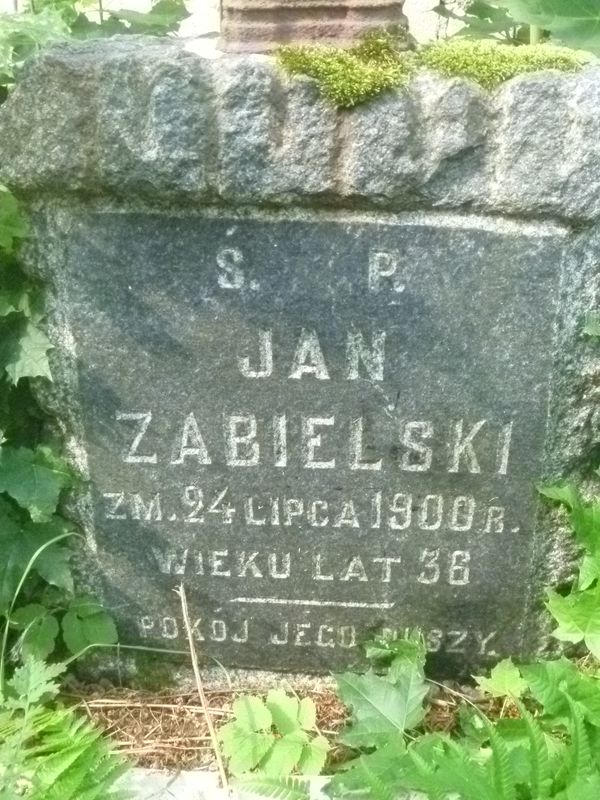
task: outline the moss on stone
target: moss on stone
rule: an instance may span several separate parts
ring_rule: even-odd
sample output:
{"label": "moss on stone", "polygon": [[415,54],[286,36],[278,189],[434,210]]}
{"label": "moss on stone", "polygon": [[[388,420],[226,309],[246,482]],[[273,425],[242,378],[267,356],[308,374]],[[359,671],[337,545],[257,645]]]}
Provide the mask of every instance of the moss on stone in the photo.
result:
{"label": "moss on stone", "polygon": [[339,107],[350,108],[387,90],[407,83],[415,67],[414,53],[400,53],[395,47],[392,37],[386,34],[377,35],[371,34],[354,47],[347,50],[339,48],[318,46],[310,47],[283,47],[278,52],[279,61],[285,70],[292,74],[304,74],[316,79],[323,94]]}
{"label": "moss on stone", "polygon": [[521,74],[551,70],[558,70],[564,72],[573,72],[581,69],[585,62],[582,56],[575,51],[546,44],[526,45],[517,47],[482,41],[468,41],[456,39],[423,48],[418,54],[419,66],[431,69],[446,77],[462,77],[473,80],[487,89],[493,89],[503,82]]}
{"label": "moss on stone", "polygon": [[347,50],[329,47],[283,47],[278,52],[279,63],[290,74],[303,74],[316,79],[322,93],[339,107],[350,108],[390,89],[406,85],[418,69],[431,69],[446,77],[461,77],[473,80],[486,89],[492,89],[515,75],[553,69],[565,72],[575,72],[585,64],[585,58],[575,51],[546,44],[516,47],[488,42],[453,40],[425,47],[416,53],[399,50],[392,35],[384,32],[369,35],[354,47]]}

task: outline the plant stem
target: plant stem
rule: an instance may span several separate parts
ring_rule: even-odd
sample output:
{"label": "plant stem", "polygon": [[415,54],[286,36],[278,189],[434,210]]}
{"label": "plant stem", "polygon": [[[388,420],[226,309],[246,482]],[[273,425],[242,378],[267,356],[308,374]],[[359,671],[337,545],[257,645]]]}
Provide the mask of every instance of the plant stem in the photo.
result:
{"label": "plant stem", "polygon": [[79,535],[73,532],[69,532],[59,535],[46,542],[35,551],[22,574],[9,606],[6,612],[6,617],[4,629],[0,646],[0,694],[4,693],[5,683],[5,673],[6,653],[11,621],[11,616],[18,598],[25,582],[38,558],[46,549],[64,539],[73,537]]}
{"label": "plant stem", "polygon": [[180,597],[183,620],[188,640],[189,648],[195,680],[198,693],[205,716],[218,767],[223,789],[228,790],[228,782],[222,758],[218,740],[204,691],[203,683],[201,678],[189,614],[186,594],[183,582],[174,592]]}

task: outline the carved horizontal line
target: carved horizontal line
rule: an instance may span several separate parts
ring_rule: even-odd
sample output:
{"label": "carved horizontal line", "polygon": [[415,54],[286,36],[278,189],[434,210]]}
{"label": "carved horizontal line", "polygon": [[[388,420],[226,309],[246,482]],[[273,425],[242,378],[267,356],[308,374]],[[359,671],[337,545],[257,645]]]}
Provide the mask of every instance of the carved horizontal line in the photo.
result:
{"label": "carved horizontal line", "polygon": [[265,597],[237,597],[230,600],[231,603],[238,603],[261,604],[309,606],[328,607],[356,608],[377,609],[389,609],[393,607],[395,603],[377,603],[342,601],[331,601],[300,599]]}

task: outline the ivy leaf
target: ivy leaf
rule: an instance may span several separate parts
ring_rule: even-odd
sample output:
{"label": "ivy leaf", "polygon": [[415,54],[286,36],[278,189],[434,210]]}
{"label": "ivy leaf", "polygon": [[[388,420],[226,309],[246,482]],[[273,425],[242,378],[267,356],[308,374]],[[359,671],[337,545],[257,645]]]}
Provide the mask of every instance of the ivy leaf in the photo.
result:
{"label": "ivy leaf", "polygon": [[307,776],[315,776],[321,773],[325,764],[330,747],[328,740],[324,736],[318,735],[304,745],[300,758],[297,764],[298,773]]}
{"label": "ivy leaf", "polygon": [[28,235],[29,230],[26,221],[19,208],[16,199],[5,187],[0,185],[0,248],[10,253],[13,249],[13,243],[15,239],[23,238]]}
{"label": "ivy leaf", "polygon": [[73,485],[73,476],[63,460],[58,458],[47,448],[39,447],[35,450],[5,446],[0,449],[0,492],[5,492],[23,508],[29,511],[32,519],[37,522],[48,521],[56,509],[61,490]]}
{"label": "ivy leaf", "polygon": [[106,645],[117,644],[118,636],[114,621],[98,602],[86,595],[73,600],[70,605],[62,620],[62,629],[64,642],[71,653],[78,654],[90,645]]}
{"label": "ivy leaf", "polygon": [[564,505],[570,512],[575,507],[581,504],[581,498],[577,488],[570,484],[558,484],[554,485],[543,485],[538,487],[539,493],[548,498]]}
{"label": "ivy leaf", "polygon": [[336,676],[338,691],[343,702],[352,708],[354,715],[353,722],[344,734],[343,741],[351,746],[362,748],[381,745],[392,735],[398,735],[418,724],[424,717],[423,699],[427,693],[427,686],[423,679],[421,671],[417,666],[406,663],[406,670],[401,679],[394,684],[372,672],[361,675],[347,673]]}
{"label": "ivy leaf", "polygon": [[509,696],[515,698],[520,698],[527,688],[527,683],[522,678],[519,669],[513,664],[512,659],[508,658],[499,662],[491,671],[489,678],[481,676],[474,676],[475,680],[483,691],[493,697],[504,697]]}
{"label": "ivy leaf", "polygon": [[269,776],[286,776],[291,774],[301,758],[303,748],[308,739],[308,734],[300,729],[295,730],[280,737],[272,740],[272,745],[269,750],[257,766]]}
{"label": "ivy leaf", "polygon": [[591,554],[600,556],[600,502],[594,502],[588,503],[584,502],[576,488],[567,484],[538,488],[541,494],[564,505],[570,511],[570,520],[575,537],[586,549]]}
{"label": "ivy leaf", "polygon": [[39,321],[43,317],[40,291],[29,282],[19,267],[16,261],[10,258],[4,258],[0,250],[0,318],[5,318],[12,314],[23,314],[29,318]]}
{"label": "ivy leaf", "polygon": [[581,562],[577,585],[578,590],[582,591],[588,589],[600,576],[600,565],[597,558],[586,554]]}
{"label": "ivy leaf", "polygon": [[548,593],[548,600],[546,604],[550,612],[558,623],[558,627],[552,635],[561,641],[565,641],[575,644],[583,641],[593,655],[600,660],[600,600],[597,591],[594,589],[581,592],[577,592],[564,597],[551,590]]}
{"label": "ivy leaf", "polygon": [[24,318],[2,345],[2,359],[6,373],[15,386],[22,377],[42,377],[52,380],[47,353],[53,346],[44,332],[28,319]]}
{"label": "ivy leaf", "polygon": [[9,515],[7,504],[0,503],[0,551],[1,555],[0,562],[0,614],[5,614],[10,605],[22,575],[32,554],[28,547],[28,543],[24,540],[19,526]]}
{"label": "ivy leaf", "polygon": [[[33,567],[39,576],[50,585],[55,586],[69,593],[73,593],[73,578],[70,565],[70,560],[73,554],[71,550],[59,543],[55,543],[48,546],[38,554]],[[72,532],[71,527],[65,520],[55,517],[51,521],[44,523],[26,523],[22,529],[22,535],[28,546],[29,551],[33,554],[44,544],[57,537]]]}
{"label": "ivy leaf", "polygon": [[31,604],[17,609],[11,616],[11,623],[22,631],[21,640],[21,650],[24,658],[33,657],[44,661],[54,650],[59,631],[59,625],[55,617],[43,606],[39,604]]}

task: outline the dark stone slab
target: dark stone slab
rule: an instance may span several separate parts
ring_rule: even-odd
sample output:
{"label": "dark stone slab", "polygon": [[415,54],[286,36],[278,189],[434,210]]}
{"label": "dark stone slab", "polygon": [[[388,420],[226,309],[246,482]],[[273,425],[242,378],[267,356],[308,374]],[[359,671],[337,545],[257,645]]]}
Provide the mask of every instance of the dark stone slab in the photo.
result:
{"label": "dark stone slab", "polygon": [[359,659],[358,642],[383,629],[424,628],[438,671],[458,671],[487,660],[536,648],[537,616],[531,612],[541,593],[543,575],[536,560],[536,481],[542,473],[562,240],[556,229],[444,216],[369,219],[180,217],[135,213],[78,215],[57,257],[58,304],[77,348],[77,406],[91,480],[94,522],[88,525],[109,604],[121,623],[123,641],[180,647],[185,644],[174,587],[185,582],[201,651],[231,666],[324,671]]}

